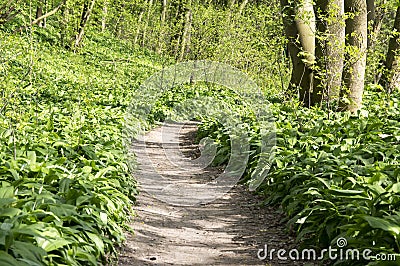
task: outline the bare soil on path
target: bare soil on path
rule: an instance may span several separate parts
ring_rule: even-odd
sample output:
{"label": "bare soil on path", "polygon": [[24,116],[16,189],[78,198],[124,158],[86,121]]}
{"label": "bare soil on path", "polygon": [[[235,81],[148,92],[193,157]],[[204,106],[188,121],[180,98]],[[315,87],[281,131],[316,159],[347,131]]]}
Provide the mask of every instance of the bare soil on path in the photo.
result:
{"label": "bare soil on path", "polygon": [[[191,206],[175,206],[159,200],[140,187],[141,176],[146,176],[146,169],[141,170],[140,165],[136,174],[141,192],[134,207],[136,214],[132,225],[135,235],[128,235],[125,245],[120,252],[119,266],[133,265],[137,266],[154,265],[224,265],[228,266],[251,265],[311,265],[298,261],[285,261],[276,259],[276,252],[273,260],[260,260],[256,254],[267,245],[269,249],[278,249],[282,248],[289,250],[295,247],[294,239],[286,234],[281,215],[276,208],[261,206],[262,199],[250,192],[242,185],[237,185],[222,197],[210,203]],[[151,161],[156,166],[158,174],[164,174],[198,183],[210,181],[224,171],[219,167],[207,167],[199,171],[183,175],[179,171],[175,171],[176,165],[165,154],[165,141],[162,128],[156,128],[146,135],[145,139],[146,149]],[[171,129],[179,132],[179,145],[169,145],[174,149],[179,149],[183,156],[183,160],[191,161],[199,156],[199,147],[194,143],[197,127],[196,123],[188,122],[183,125],[178,123],[168,125]],[[141,154],[137,154],[139,163]]]}

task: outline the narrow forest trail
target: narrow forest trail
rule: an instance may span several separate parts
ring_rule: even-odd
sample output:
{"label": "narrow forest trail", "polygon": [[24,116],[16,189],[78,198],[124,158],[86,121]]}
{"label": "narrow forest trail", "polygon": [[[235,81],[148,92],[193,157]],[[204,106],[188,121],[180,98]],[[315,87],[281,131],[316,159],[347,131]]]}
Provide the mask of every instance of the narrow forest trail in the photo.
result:
{"label": "narrow forest trail", "polygon": [[[119,265],[231,265],[304,265],[300,262],[288,261],[261,261],[257,256],[258,250],[266,244],[272,248],[282,248],[289,249],[294,247],[294,240],[285,234],[284,225],[280,222],[282,218],[276,209],[259,206],[261,199],[249,192],[242,185],[237,185],[224,196],[210,203],[196,206],[174,206],[154,198],[145,190],[141,190],[135,208],[136,216],[133,223],[134,235],[129,235],[126,243],[121,252]],[[137,154],[139,162],[143,159],[143,163],[150,161],[155,165],[159,174],[172,176],[192,182],[206,182],[218,176],[223,169],[216,167],[208,167],[199,171],[184,175],[176,171],[177,164],[166,157],[165,147],[180,150],[185,158],[179,160],[190,161],[199,154],[198,146],[193,143],[197,128],[196,124],[191,122],[184,124],[168,124],[169,130],[178,134],[179,143],[170,143],[162,136],[163,132],[162,127],[156,128],[145,136],[146,150],[149,158],[141,158],[142,154]],[[147,174],[145,169],[141,170],[140,166],[136,175],[140,185],[141,177]]]}

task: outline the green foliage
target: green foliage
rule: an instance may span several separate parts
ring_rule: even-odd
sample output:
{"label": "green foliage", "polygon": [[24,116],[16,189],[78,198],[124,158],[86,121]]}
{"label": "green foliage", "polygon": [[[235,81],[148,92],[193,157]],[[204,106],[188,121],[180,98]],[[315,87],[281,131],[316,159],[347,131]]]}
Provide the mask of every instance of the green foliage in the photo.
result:
{"label": "green foliage", "polygon": [[[227,63],[243,70],[256,80],[272,105],[277,127],[277,142],[270,172],[259,190],[271,204],[281,204],[287,215],[288,226],[307,247],[325,247],[335,242],[338,237],[346,236],[351,247],[372,248],[376,251],[399,253],[400,193],[399,163],[400,118],[398,93],[387,99],[382,86],[370,85],[365,96],[365,109],[353,116],[346,113],[333,113],[329,110],[299,108],[297,103],[282,100],[289,74],[287,57],[282,54],[285,46],[279,4],[275,1],[254,1],[240,12],[239,5],[228,6],[228,1],[186,2],[179,0],[168,1],[166,21],[161,20],[162,2],[115,0],[97,1],[85,31],[87,37],[79,49],[71,49],[82,14],[83,0],[67,0],[64,8],[48,18],[46,28],[36,26],[24,28],[21,34],[7,34],[29,24],[42,1],[2,1],[16,6],[17,16],[1,26],[0,39],[0,195],[0,265],[94,265],[110,260],[123,240],[123,232],[132,213],[130,207],[137,192],[125,161],[121,133],[125,111],[139,83],[160,67],[179,57],[187,12],[191,10],[190,37],[184,48],[183,59],[208,59]],[[151,111],[147,122],[151,124],[175,115],[178,107],[186,101],[202,97],[212,97],[224,103],[225,111],[237,112],[249,135],[251,151],[244,183],[254,175],[261,150],[260,124],[236,94],[228,89],[206,84],[187,85],[164,92]],[[392,34],[394,1],[376,1],[379,13],[384,15],[380,32],[370,32],[373,45],[368,53],[367,82],[377,81],[384,72],[382,65],[387,49],[387,41]],[[219,148],[213,164],[226,164],[230,155],[230,136],[236,131],[221,124],[215,116],[200,116],[189,117],[202,121],[198,137],[212,136]],[[163,61],[144,49],[155,50],[164,56]],[[327,70],[315,69],[317,75],[324,77]],[[112,36],[116,36],[127,41],[117,41]],[[320,41],[326,41],[326,36],[318,36]],[[48,3],[45,12],[54,8]],[[212,110],[216,106],[203,106]]]}
{"label": "green foliage", "polygon": [[[134,44],[150,50],[156,51],[165,57],[179,59],[183,44],[182,37],[185,26],[185,12],[191,10],[191,20],[189,30],[190,39],[187,40],[182,60],[207,59],[226,63],[244,70],[264,87],[277,92],[281,86],[281,82],[273,77],[280,76],[286,80],[288,75],[280,64],[283,48],[284,38],[281,25],[279,4],[275,1],[257,1],[249,4],[241,11],[238,4],[228,8],[226,3],[215,1],[186,2],[179,0],[167,1],[166,17],[165,22],[161,20],[163,10],[162,1],[149,1],[107,0],[97,1],[85,30],[85,35],[94,36],[105,33],[125,39]],[[84,0],[67,0],[65,5],[55,14],[47,18],[46,28],[41,28],[35,25],[33,31],[51,44],[76,49],[73,44],[82,15]],[[35,13],[38,6],[44,7],[43,13],[49,11],[60,3],[48,3],[45,7],[42,1],[30,1],[25,3],[13,2],[14,6],[20,11],[17,17],[3,25],[3,29],[13,32],[20,27],[29,24],[30,20],[35,18]],[[29,33],[32,28],[28,27],[23,30],[23,34]],[[84,38],[82,45],[86,46]]]}
{"label": "green foliage", "polygon": [[125,43],[106,36],[98,36],[86,42],[87,46],[77,54],[51,46],[35,39],[23,38],[1,33],[1,54],[0,142],[0,265],[94,265],[115,259],[118,245],[125,239],[123,230],[130,230],[128,226],[132,212],[131,207],[137,193],[136,184],[129,172],[125,160],[121,133],[124,122],[125,109],[130,102],[130,94],[137,88],[138,82],[152,73],[156,67],[155,59],[133,50]]}
{"label": "green foliage", "polygon": [[[307,247],[325,248],[336,243],[337,237],[346,237],[351,248],[370,248],[375,252],[400,253],[399,238],[400,234],[398,209],[400,202],[400,172],[399,168],[400,150],[399,146],[400,136],[400,114],[398,106],[400,93],[387,100],[369,89],[366,96],[366,108],[356,115],[345,113],[334,113],[317,109],[299,109],[295,104],[287,102],[275,103],[272,107],[276,119],[277,133],[277,143],[268,176],[258,191],[266,197],[268,204],[281,204],[287,215],[288,227],[297,233],[297,238]],[[229,158],[229,134],[226,133],[227,129],[210,119],[201,126],[200,131],[202,135],[210,135],[220,143],[219,154],[225,152],[225,160],[215,157],[218,163],[225,163]],[[255,119],[248,119],[253,154],[248,163],[245,180],[250,178],[256,166],[260,150],[256,148],[260,138]]]}
{"label": "green foliage", "polygon": [[[185,112],[185,103],[189,102],[190,105],[197,104],[207,104],[204,106],[196,106],[196,109],[201,110],[201,109],[214,110],[210,112],[217,112],[222,110],[217,110],[217,105],[203,102],[205,98],[211,98],[216,102],[223,102],[227,109],[235,108],[238,109],[236,105],[240,102],[240,97],[233,91],[225,87],[207,83],[196,83],[195,85],[185,84],[165,91],[155,103],[148,117],[149,123],[162,122],[168,118],[171,119],[178,119],[186,113],[191,113],[189,112]],[[201,121],[213,118],[208,114],[201,114],[200,111],[190,117],[186,117],[189,119]],[[189,106],[188,109],[193,109],[193,106]]]}

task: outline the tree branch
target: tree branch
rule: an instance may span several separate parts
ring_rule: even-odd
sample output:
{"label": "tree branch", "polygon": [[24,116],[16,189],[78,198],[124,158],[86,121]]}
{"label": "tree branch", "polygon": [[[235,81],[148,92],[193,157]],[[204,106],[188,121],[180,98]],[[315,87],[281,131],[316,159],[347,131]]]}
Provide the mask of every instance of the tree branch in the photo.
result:
{"label": "tree branch", "polygon": [[[53,15],[65,4],[66,0],[62,0],[58,6],[49,12],[32,21],[29,26],[35,25],[36,24],[48,17],[52,16]],[[14,31],[16,32],[20,32],[28,26],[21,26],[18,30]]]}

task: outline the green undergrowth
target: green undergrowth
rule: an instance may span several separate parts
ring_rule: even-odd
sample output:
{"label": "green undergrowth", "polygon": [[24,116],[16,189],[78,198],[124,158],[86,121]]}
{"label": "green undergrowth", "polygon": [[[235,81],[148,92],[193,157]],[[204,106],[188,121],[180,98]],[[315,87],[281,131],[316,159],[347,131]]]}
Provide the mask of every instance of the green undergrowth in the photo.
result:
{"label": "green undergrowth", "polygon": [[[268,204],[281,205],[287,216],[287,224],[290,231],[295,232],[302,247],[319,249],[326,248],[330,245],[337,248],[336,242],[339,237],[347,238],[347,248],[371,249],[373,255],[380,253],[400,254],[400,166],[400,93],[382,97],[382,92],[375,92],[371,87],[365,94],[365,108],[356,115],[324,111],[316,108],[310,109],[298,107],[294,102],[275,101],[270,107],[274,115],[276,128],[276,145],[274,149],[274,156],[270,157],[271,168],[262,185],[258,188],[258,192],[264,195]],[[212,119],[204,120],[199,130],[200,136],[212,136],[220,146],[216,163],[225,164],[229,160],[230,138],[231,131]],[[260,156],[260,133],[256,119],[251,117],[246,121],[249,125],[249,137],[251,145],[251,155],[248,163],[244,180],[248,182],[253,174]],[[394,265],[399,262],[362,261],[362,257],[360,261],[334,261],[338,265]]]}
{"label": "green undergrowth", "polygon": [[[105,35],[86,39],[84,47],[75,52],[56,46],[45,32],[38,29],[33,38],[10,35],[0,32],[0,159],[0,265],[95,265],[115,262],[118,247],[124,240],[123,230],[129,230],[128,223],[132,215],[131,207],[137,193],[136,184],[129,172],[122,140],[125,113],[141,82],[161,68],[162,63],[160,58]],[[266,203],[280,205],[286,214],[289,231],[295,233],[303,247],[320,249],[335,245],[338,238],[345,237],[348,242],[347,248],[370,249],[375,253],[400,253],[400,172],[399,168],[400,146],[400,93],[384,97],[373,88],[368,88],[365,97],[365,108],[357,114],[339,113],[314,108],[306,109],[275,96],[268,97],[275,122],[276,141],[273,156],[261,153],[260,125],[250,106],[231,90],[213,85],[197,83],[178,86],[162,93],[143,123],[147,126],[166,119],[185,115],[190,119],[201,121],[197,140],[211,136],[219,147],[213,164],[222,165],[229,161],[231,135],[238,131],[224,123],[215,114],[235,114],[241,127],[247,130],[251,148],[243,182],[249,182],[256,174],[258,159],[268,157],[271,168],[257,192],[265,196]],[[367,261],[351,262],[365,266]],[[210,97],[216,101],[204,101]]]}
{"label": "green undergrowth", "polygon": [[243,110],[243,104],[240,97],[233,91],[223,86],[202,82],[198,82],[195,84],[185,84],[177,86],[163,92],[154,104],[147,118],[149,123],[161,122],[170,119],[179,119],[183,118],[201,121],[207,119],[213,118],[212,114],[216,114],[218,112],[224,112],[224,110],[219,110],[218,107],[233,109],[236,111]]}
{"label": "green undergrowth", "polygon": [[129,230],[128,223],[133,213],[131,207],[137,193],[136,184],[125,162],[121,133],[124,123],[125,110],[130,102],[130,94],[138,87],[139,83],[159,68],[159,60],[150,54],[132,48],[128,44],[105,35],[87,39],[83,48],[75,53],[39,40],[36,35],[31,38],[0,33],[0,125],[0,265],[95,265],[115,261],[118,247],[124,239],[123,230]]}

